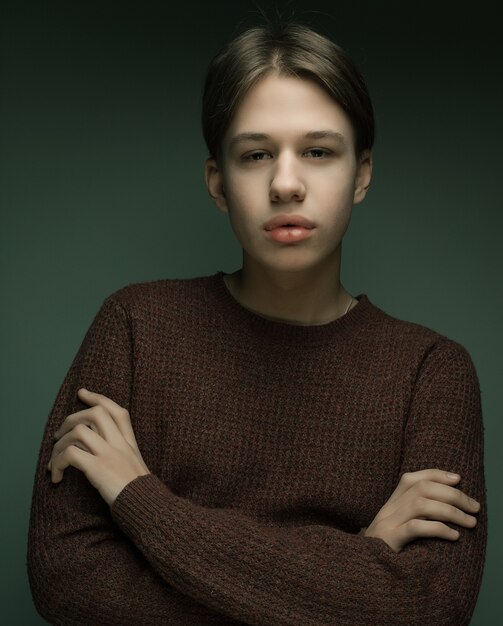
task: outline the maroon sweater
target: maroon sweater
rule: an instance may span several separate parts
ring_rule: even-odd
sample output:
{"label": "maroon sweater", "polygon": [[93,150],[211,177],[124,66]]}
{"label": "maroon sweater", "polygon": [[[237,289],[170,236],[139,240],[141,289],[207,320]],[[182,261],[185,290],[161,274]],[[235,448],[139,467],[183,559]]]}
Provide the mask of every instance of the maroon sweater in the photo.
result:
{"label": "maroon sweater", "polygon": [[[473,613],[482,579],[487,537],[487,504],[484,471],[484,436],[479,381],[469,353],[458,343],[426,327],[390,316],[361,294],[355,307],[335,321],[311,327],[268,320],[244,308],[233,298],[219,273],[211,276],[130,284],[106,298],[90,327],[56,397],[46,425],[35,476],[27,555],[29,579],[36,608],[52,625],[205,625],[246,624],[276,626],[367,625],[466,625]],[[129,410],[138,446],[151,473],[129,482],[110,508],[81,471],[69,466],[61,483],[53,484],[46,468],[53,446],[52,436],[68,414],[87,408],[75,395],[81,386],[105,395]],[[458,472],[462,478],[456,487],[482,503],[475,529],[448,524],[461,532],[458,541],[421,537],[396,554],[382,539],[366,537],[359,531],[369,525],[395,489],[403,473],[433,467]]]}

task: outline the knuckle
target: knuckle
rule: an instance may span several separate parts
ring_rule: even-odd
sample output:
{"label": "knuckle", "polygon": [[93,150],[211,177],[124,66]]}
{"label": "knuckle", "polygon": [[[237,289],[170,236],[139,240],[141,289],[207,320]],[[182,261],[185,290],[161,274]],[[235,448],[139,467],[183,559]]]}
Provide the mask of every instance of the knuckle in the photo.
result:
{"label": "knuckle", "polygon": [[120,411],[118,411],[118,414],[121,419],[125,421],[130,419],[130,415],[128,410],[125,408],[121,407]]}
{"label": "knuckle", "polygon": [[71,445],[66,448],[66,454],[67,460],[71,462],[76,460],[77,456],[77,446],[73,445]]}
{"label": "knuckle", "polygon": [[421,495],[418,495],[415,499],[415,505],[417,510],[421,512],[424,512],[428,510],[429,506],[429,500]]}
{"label": "knuckle", "polygon": [[460,515],[462,516],[465,514],[461,511],[456,506],[449,504],[445,504],[448,508],[448,513],[450,518],[454,518],[455,519],[459,517]]}
{"label": "knuckle", "polygon": [[101,420],[105,419],[108,415],[108,411],[101,405],[96,405],[96,406],[92,408],[94,409],[93,414],[96,419],[100,419]]}
{"label": "knuckle", "polygon": [[411,482],[412,478],[412,473],[410,472],[406,472],[402,474],[401,479],[404,483],[408,483]]}
{"label": "knuckle", "polygon": [[107,414],[100,411],[97,412],[89,416],[89,423],[86,425],[91,429],[96,429],[104,424],[105,423]]}
{"label": "knuckle", "polygon": [[423,496],[427,494],[428,484],[429,484],[427,480],[423,479],[417,482],[414,486],[415,493],[419,495],[417,496]]}
{"label": "knuckle", "polygon": [[471,507],[473,501],[468,495],[464,494],[464,504],[469,507]]}
{"label": "knuckle", "polygon": [[409,531],[416,533],[420,530],[421,524],[419,520],[415,518],[413,518],[406,523],[406,527],[407,526]]}
{"label": "knuckle", "polygon": [[79,436],[85,436],[89,430],[88,426],[82,423],[78,423],[74,428],[75,434]]}
{"label": "knuckle", "polygon": [[72,428],[75,421],[74,417],[72,416],[75,414],[71,414],[66,417],[61,424],[60,423],[57,430],[61,433],[62,429],[66,427],[70,429]]}
{"label": "knuckle", "polygon": [[453,504],[450,503],[446,503],[446,505],[451,513],[456,512],[458,512],[460,509]]}

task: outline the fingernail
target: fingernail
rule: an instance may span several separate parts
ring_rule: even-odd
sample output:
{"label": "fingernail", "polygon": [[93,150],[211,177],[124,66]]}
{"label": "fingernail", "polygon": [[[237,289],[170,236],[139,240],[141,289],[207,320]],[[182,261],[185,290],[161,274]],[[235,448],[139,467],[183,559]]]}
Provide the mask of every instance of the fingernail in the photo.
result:
{"label": "fingernail", "polygon": [[455,479],[460,478],[460,475],[458,474],[452,473],[448,473],[447,476],[451,479]]}

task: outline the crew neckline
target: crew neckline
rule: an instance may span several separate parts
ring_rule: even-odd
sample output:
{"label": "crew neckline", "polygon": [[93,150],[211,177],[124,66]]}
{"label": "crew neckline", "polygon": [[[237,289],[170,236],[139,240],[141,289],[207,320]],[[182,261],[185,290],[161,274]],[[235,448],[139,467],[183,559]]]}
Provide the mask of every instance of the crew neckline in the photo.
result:
{"label": "crew neckline", "polygon": [[224,278],[228,273],[220,270],[215,274],[209,277],[214,285],[214,293],[227,316],[232,318],[248,329],[252,333],[260,335],[270,341],[284,343],[294,342],[299,343],[323,343],[335,336],[351,334],[358,330],[368,317],[374,307],[365,293],[361,293],[355,296],[357,303],[346,313],[332,321],[323,324],[307,325],[300,325],[268,319],[250,310],[237,301],[225,282]]}

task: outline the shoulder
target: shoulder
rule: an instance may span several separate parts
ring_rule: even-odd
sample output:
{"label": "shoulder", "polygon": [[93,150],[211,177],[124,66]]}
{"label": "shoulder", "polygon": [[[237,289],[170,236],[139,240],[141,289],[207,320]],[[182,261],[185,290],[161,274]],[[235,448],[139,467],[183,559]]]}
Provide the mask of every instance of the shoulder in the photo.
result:
{"label": "shoulder", "polygon": [[114,306],[122,308],[126,314],[132,318],[157,316],[170,311],[179,313],[192,307],[204,297],[211,277],[207,276],[189,278],[168,278],[127,284],[108,295],[104,301],[104,306]]}
{"label": "shoulder", "polygon": [[437,371],[443,369],[445,373],[476,376],[474,364],[468,349],[460,342],[425,325],[395,316],[372,304],[373,312],[372,319],[376,329],[376,334],[383,345],[388,345],[390,357],[400,359],[400,355],[415,359],[417,372],[426,370]]}

